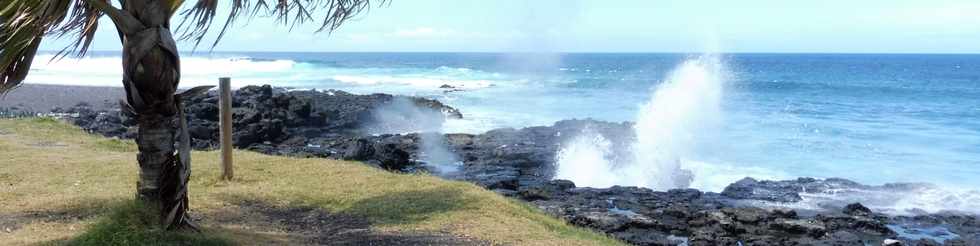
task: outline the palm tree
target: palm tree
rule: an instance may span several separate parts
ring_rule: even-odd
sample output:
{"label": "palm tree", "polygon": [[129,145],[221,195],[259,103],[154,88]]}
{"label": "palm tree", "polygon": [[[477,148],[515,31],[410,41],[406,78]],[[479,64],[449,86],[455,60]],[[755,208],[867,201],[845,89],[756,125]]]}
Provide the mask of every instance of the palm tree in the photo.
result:
{"label": "palm tree", "polygon": [[[196,47],[209,31],[218,9],[218,0],[199,0],[181,10],[186,0],[119,0],[115,1],[107,0],[0,0],[0,96],[20,85],[30,70],[31,63],[43,38],[48,36],[71,37],[74,42],[55,56],[59,58],[69,54],[83,56],[89,47],[98,27],[98,20],[105,14],[114,24],[122,43],[123,84],[127,99],[121,103],[123,110],[136,115],[138,130],[136,141],[138,148],[139,179],[137,185],[136,198],[159,213],[159,221],[166,229],[195,228],[185,215],[188,208],[187,185],[190,176],[189,141],[180,98],[189,94],[203,92],[206,88],[191,89],[175,95],[180,79],[180,59],[170,21],[176,14],[183,18],[177,29],[178,39],[193,41]],[[295,25],[320,20],[318,32],[335,30],[344,22],[367,10],[371,5],[367,0],[229,0],[230,6],[226,21],[211,46],[213,48],[238,17],[274,17],[284,25]],[[322,19],[314,16],[318,12],[324,14]]]}

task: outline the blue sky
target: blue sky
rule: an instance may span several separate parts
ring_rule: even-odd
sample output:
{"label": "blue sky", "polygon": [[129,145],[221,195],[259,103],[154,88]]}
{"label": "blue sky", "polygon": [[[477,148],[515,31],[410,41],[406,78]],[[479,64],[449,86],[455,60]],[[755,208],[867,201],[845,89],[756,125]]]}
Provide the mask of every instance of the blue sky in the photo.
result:
{"label": "blue sky", "polygon": [[[784,52],[851,53],[980,53],[980,0],[823,0],[819,1],[749,0],[731,1],[681,0],[393,0],[387,8],[375,8],[330,35],[324,33],[314,34],[312,26],[296,28],[290,32],[289,28],[277,25],[270,19],[256,19],[247,24],[243,22],[231,30],[215,50],[223,51],[336,51],[347,52],[380,51],[416,52],[433,51],[464,52]],[[111,24],[105,19],[94,45],[94,50],[119,50],[120,46]],[[61,48],[65,40],[46,42],[42,49],[53,50]],[[181,44],[183,51],[192,47],[188,41]]]}

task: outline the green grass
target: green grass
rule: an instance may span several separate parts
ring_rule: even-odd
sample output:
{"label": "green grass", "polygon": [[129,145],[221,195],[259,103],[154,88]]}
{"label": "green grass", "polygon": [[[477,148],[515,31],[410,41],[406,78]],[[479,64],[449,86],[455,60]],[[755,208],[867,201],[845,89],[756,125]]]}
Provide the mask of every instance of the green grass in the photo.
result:
{"label": "green grass", "polygon": [[132,200],[136,180],[135,145],[129,140],[116,140],[88,134],[75,127],[50,119],[0,119],[0,224],[0,242],[15,244],[165,244],[242,244],[277,245],[302,243],[308,235],[288,230],[281,220],[297,209],[308,209],[359,218],[369,222],[371,230],[386,233],[439,233],[509,245],[622,245],[617,241],[591,231],[571,226],[524,203],[506,198],[466,182],[449,181],[426,175],[391,173],[354,162],[269,156],[245,151],[235,151],[235,180],[219,181],[218,152],[194,152],[190,187],[191,215],[203,228],[204,234],[166,232],[147,225]]}
{"label": "green grass", "polygon": [[98,140],[94,143],[94,147],[98,150],[110,151],[115,152],[133,152],[137,151],[136,146],[130,143],[129,144],[129,140],[124,140],[118,139],[112,138],[114,139],[102,139]]}
{"label": "green grass", "polygon": [[126,202],[112,210],[106,215],[80,235],[73,239],[64,243],[68,245],[91,245],[95,246],[108,245],[234,245],[231,240],[213,234],[205,233],[177,232],[163,230],[160,226],[156,226],[154,222],[155,217],[153,213],[143,205],[137,202]]}

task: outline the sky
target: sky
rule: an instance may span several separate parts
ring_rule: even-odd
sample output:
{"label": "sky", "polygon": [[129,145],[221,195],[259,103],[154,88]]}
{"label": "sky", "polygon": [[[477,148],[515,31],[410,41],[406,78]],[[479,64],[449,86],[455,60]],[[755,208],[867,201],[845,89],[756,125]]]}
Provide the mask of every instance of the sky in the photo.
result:
{"label": "sky", "polygon": [[[333,33],[314,33],[315,24],[291,30],[266,17],[237,24],[214,50],[221,51],[366,52],[760,52],[791,53],[980,53],[980,0],[831,0],[809,1],[763,0],[614,0],[391,0],[390,4],[381,8],[377,7],[349,22]],[[103,19],[92,50],[119,50],[121,46],[108,18]],[[42,46],[42,50],[59,50],[68,41],[48,39]],[[193,49],[192,42],[180,42],[180,50]],[[203,45],[197,50],[207,50],[210,45]]]}

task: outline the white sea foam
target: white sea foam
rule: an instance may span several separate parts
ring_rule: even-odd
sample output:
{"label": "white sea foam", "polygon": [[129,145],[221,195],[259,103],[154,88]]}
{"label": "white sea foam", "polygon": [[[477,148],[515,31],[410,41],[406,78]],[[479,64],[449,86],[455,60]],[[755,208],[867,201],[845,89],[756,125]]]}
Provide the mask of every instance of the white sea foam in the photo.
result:
{"label": "white sea foam", "polygon": [[[442,90],[441,86],[448,85],[455,89],[472,90],[485,88],[497,85],[497,81],[506,81],[503,75],[465,68],[443,66],[433,69],[407,68],[403,69],[383,68],[340,68],[285,59],[261,60],[244,57],[222,57],[182,56],[181,61],[181,87],[188,87],[215,83],[219,77],[232,77],[234,88],[249,85],[271,84],[278,86],[318,88],[322,87],[335,88],[331,83],[349,86],[358,86],[372,88],[395,85],[419,90],[438,91]],[[32,65],[32,70],[26,81],[26,83],[99,86],[121,86],[122,70],[120,56],[97,56],[93,57],[53,59],[52,54],[43,54],[36,57]],[[340,89],[348,89],[341,85]],[[383,92],[377,89],[373,92]],[[386,91],[392,93],[401,91]]]}
{"label": "white sea foam", "polygon": [[[268,83],[268,75],[276,75],[295,71],[298,63],[291,60],[254,60],[242,57],[216,58],[187,56],[181,58],[181,86],[186,87],[208,84],[214,84],[218,77],[235,77],[234,85],[238,87],[246,85],[260,84],[264,82]],[[32,71],[26,80],[26,83],[98,86],[121,86],[122,70],[122,57],[116,56],[52,59],[54,55],[38,55],[32,65]]]}
{"label": "white sea foam", "polygon": [[486,80],[463,80],[444,77],[412,76],[402,76],[372,75],[335,75],[330,79],[346,83],[361,85],[380,85],[385,84],[406,85],[423,88],[434,89],[438,89],[442,86],[447,85],[457,89],[465,89],[463,90],[486,88],[492,86],[493,82]]}
{"label": "white sea foam", "polygon": [[965,212],[975,214],[980,214],[980,207],[976,206],[980,203],[980,192],[975,188],[960,188],[931,186],[923,189],[918,189],[905,194],[898,194],[893,205],[881,207],[889,208],[896,213],[912,213],[919,209],[928,212],[953,211],[958,212]]}
{"label": "white sea foam", "polygon": [[796,177],[779,171],[760,167],[728,163],[721,161],[715,161],[711,162],[686,159],[682,159],[681,162],[684,169],[691,171],[694,178],[689,187],[698,189],[703,191],[720,192],[729,185],[737,181],[746,177],[752,177],[761,180],[782,180]]}
{"label": "white sea foam", "polygon": [[800,193],[802,200],[798,202],[787,203],[783,202],[747,201],[748,205],[763,207],[777,207],[803,210],[820,211],[831,210],[835,211],[848,204],[855,203],[860,203],[870,208],[874,211],[894,215],[914,215],[928,213],[948,212],[955,213],[980,214],[980,209],[976,206],[980,201],[980,192],[974,188],[956,188],[948,186],[940,186],[928,184],[906,184],[904,185],[896,185],[889,188],[875,187],[867,189],[859,188],[830,190],[818,193],[814,192],[806,192]]}

